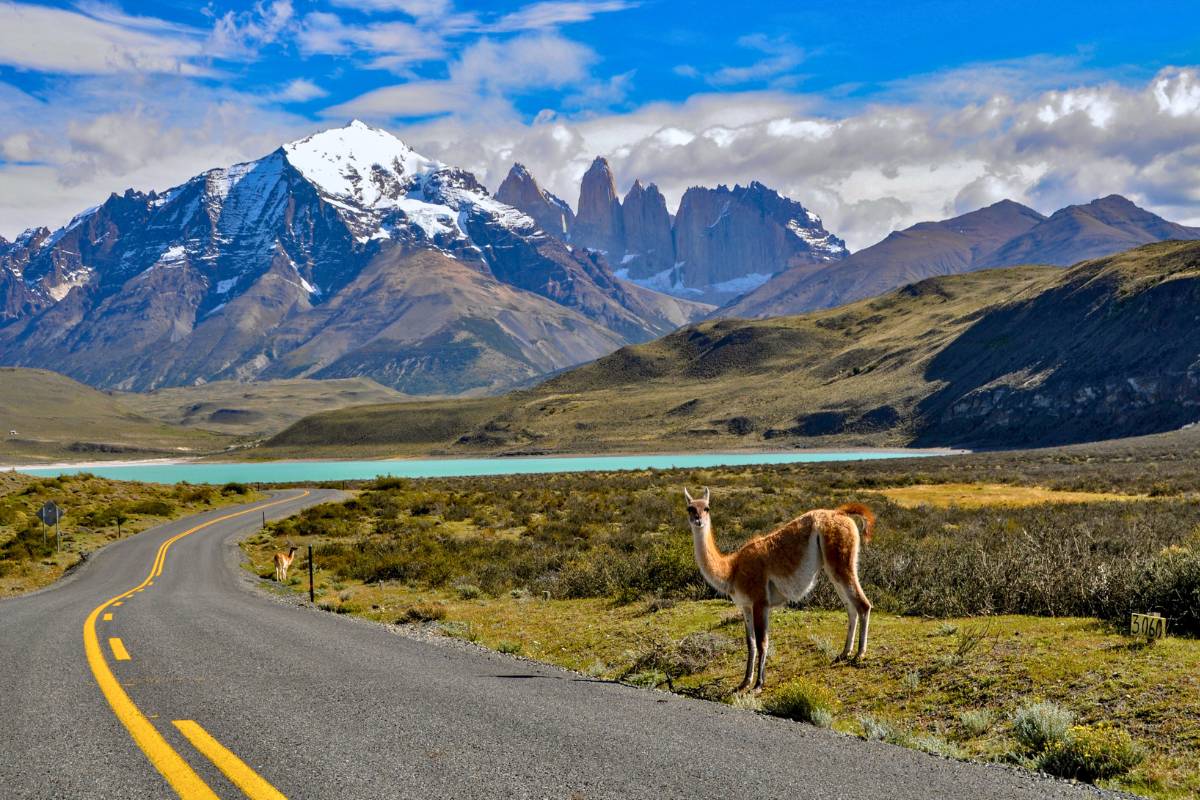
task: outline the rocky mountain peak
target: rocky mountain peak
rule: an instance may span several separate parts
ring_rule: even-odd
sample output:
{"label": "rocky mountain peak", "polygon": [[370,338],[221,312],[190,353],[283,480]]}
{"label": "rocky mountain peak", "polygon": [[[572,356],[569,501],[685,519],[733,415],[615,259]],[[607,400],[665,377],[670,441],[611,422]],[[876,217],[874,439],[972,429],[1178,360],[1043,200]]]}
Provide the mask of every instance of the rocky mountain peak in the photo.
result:
{"label": "rocky mountain peak", "polygon": [[617,196],[615,180],[609,164],[605,158],[597,156],[582,178],[575,228],[571,239],[589,248],[603,251],[611,255],[616,255],[624,252],[624,242],[621,206]]}
{"label": "rocky mountain peak", "polygon": [[411,186],[417,177],[437,171],[445,165],[417,153],[400,139],[385,131],[355,120],[343,127],[325,130],[282,146],[279,151],[291,165],[326,195],[337,198],[346,198],[362,206],[371,207],[396,200],[401,193]]}
{"label": "rocky mountain peak", "polygon": [[557,197],[541,188],[535,178],[522,163],[514,163],[495,195],[496,199],[520,210],[534,219],[542,230],[564,239],[568,238],[575,219],[574,213],[566,203]]}
{"label": "rocky mountain peak", "polygon": [[635,181],[622,202],[622,225],[625,235],[624,254],[621,260],[621,267],[630,278],[651,278],[673,268],[674,262],[674,246],[671,220],[664,197],[654,183],[645,188],[639,180]]}

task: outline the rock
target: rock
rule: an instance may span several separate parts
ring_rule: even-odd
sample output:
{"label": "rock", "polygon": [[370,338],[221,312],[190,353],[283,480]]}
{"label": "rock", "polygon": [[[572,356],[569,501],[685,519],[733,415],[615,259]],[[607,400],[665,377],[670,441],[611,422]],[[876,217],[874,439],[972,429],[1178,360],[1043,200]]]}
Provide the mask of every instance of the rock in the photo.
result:
{"label": "rock", "polygon": [[535,179],[523,164],[514,163],[508,174],[496,192],[496,199],[520,210],[532,217],[543,231],[564,240],[568,238],[576,216],[567,203],[540,187]]}
{"label": "rock", "polygon": [[655,184],[644,187],[638,179],[634,183],[621,205],[624,233],[624,254],[619,265],[632,277],[648,277],[673,267],[675,259],[671,217],[667,209],[665,199]]}
{"label": "rock", "polygon": [[675,259],[679,263],[678,276],[683,286],[702,289],[705,302],[726,301],[760,286],[777,273],[802,265],[824,264],[842,259],[848,254],[843,241],[824,229],[820,219],[802,206],[758,182],[745,187],[691,188],[685,193],[676,216],[674,229]]}
{"label": "rock", "polygon": [[591,249],[605,252],[611,261],[619,262],[625,251],[623,220],[621,205],[618,199],[613,175],[607,160],[598,156],[583,176],[575,224],[571,232],[572,241]]}

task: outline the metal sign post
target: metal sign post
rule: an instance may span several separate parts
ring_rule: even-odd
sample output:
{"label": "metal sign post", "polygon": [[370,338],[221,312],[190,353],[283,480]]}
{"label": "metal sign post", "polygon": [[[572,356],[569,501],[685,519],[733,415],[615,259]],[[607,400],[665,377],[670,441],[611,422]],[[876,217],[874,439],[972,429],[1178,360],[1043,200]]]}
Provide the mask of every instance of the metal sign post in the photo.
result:
{"label": "metal sign post", "polygon": [[46,501],[36,514],[43,523],[43,544],[46,545],[46,535],[45,526],[54,524],[56,533],[56,550],[61,550],[61,532],[60,525],[61,519],[65,512],[63,508],[59,506],[53,501]]}

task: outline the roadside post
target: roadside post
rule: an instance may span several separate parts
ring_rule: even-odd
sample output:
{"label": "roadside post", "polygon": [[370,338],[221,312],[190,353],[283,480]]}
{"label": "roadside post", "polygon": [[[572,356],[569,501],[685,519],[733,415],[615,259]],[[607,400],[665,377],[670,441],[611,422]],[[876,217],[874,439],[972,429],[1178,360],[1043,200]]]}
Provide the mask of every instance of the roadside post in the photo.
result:
{"label": "roadside post", "polygon": [[1131,613],[1130,634],[1148,640],[1161,639],[1166,637],[1166,619],[1157,613]]}
{"label": "roadside post", "polygon": [[308,564],[309,586],[310,603],[315,603],[314,575],[313,554],[313,548],[310,543],[308,546]]}

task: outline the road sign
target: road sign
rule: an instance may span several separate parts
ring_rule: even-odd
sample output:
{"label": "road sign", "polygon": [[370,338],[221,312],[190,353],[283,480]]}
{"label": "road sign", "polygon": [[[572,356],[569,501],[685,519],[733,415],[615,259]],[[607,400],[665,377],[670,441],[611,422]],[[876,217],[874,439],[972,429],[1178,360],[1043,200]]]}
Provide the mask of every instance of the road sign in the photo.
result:
{"label": "road sign", "polygon": [[1156,614],[1148,614],[1132,613],[1130,631],[1131,635],[1144,637],[1150,639],[1165,638],[1166,619]]}
{"label": "road sign", "polygon": [[65,514],[65,510],[52,501],[48,501],[37,511],[37,515],[46,525],[57,525]]}

